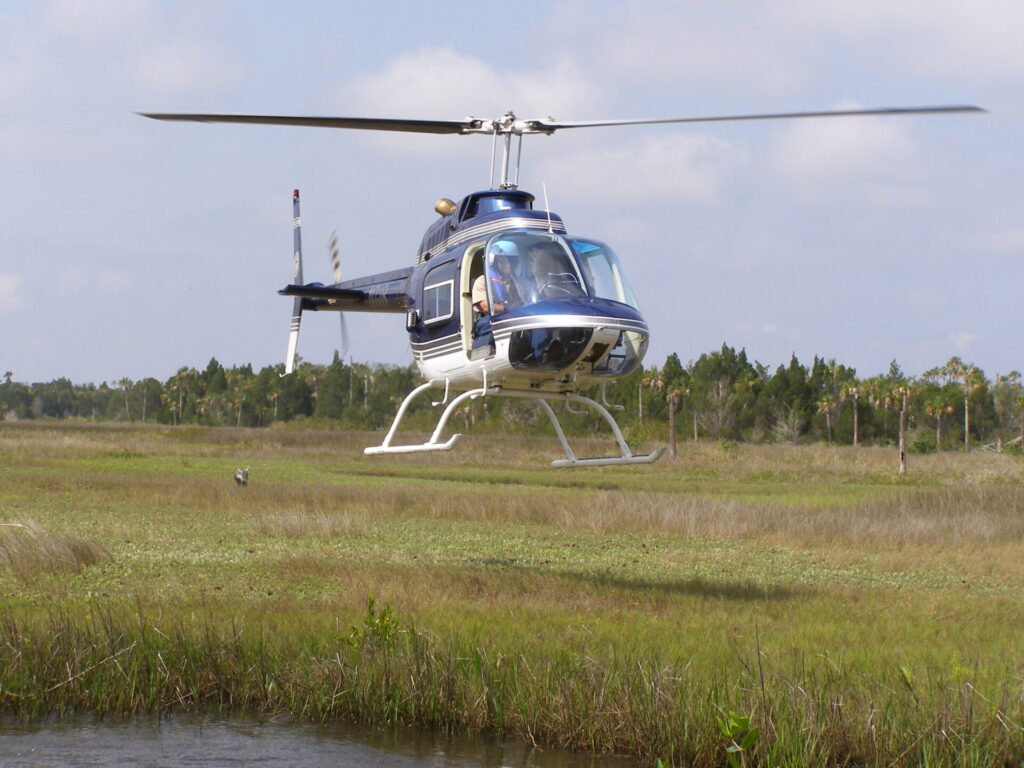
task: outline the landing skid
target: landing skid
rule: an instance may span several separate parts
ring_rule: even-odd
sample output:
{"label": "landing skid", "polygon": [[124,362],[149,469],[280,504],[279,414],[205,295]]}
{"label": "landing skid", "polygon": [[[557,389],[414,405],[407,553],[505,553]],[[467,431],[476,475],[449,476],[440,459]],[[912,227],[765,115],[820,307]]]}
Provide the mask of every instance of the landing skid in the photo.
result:
{"label": "landing skid", "polygon": [[[445,408],[430,439],[426,443],[409,445],[392,445],[392,441],[410,403],[420,394],[428,389],[445,386],[445,399],[432,405],[440,405],[447,401],[448,382],[433,380],[416,388],[405,398],[398,411],[392,425],[380,446],[366,447],[363,454],[370,455],[450,450],[462,435],[456,434],[442,443],[441,436],[452,413],[464,401],[486,396],[510,397],[537,401],[550,419],[566,456],[552,462],[552,467],[565,467],[654,463],[662,454],[665,448],[659,448],[649,454],[637,456],[632,454],[615,420],[606,408],[592,399],[574,393],[548,393],[526,390],[509,390],[496,386],[485,386],[459,394]],[[577,458],[566,437],[556,414],[548,403],[548,399],[583,404],[597,411],[610,426],[620,451],[620,455],[594,458]]]}

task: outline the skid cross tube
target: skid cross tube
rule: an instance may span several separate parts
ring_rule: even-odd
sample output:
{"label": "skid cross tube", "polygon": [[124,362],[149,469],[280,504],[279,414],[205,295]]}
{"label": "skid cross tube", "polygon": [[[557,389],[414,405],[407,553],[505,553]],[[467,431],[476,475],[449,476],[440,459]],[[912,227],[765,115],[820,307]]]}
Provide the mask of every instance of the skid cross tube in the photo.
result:
{"label": "skid cross tube", "polygon": [[[652,463],[662,456],[664,448],[659,448],[649,454],[637,456],[632,454],[614,418],[606,408],[592,399],[573,393],[550,393],[528,390],[510,390],[495,386],[485,386],[464,392],[450,401],[440,417],[437,425],[429,440],[422,444],[392,445],[392,441],[409,405],[416,396],[428,389],[447,385],[446,381],[434,379],[416,388],[406,396],[398,411],[391,427],[381,445],[364,448],[364,454],[372,455],[450,450],[462,435],[457,433],[446,441],[440,440],[446,425],[454,410],[466,400],[487,396],[497,396],[537,401],[550,420],[566,456],[552,462],[552,467],[563,467]],[[577,458],[570,445],[554,411],[548,403],[548,399],[560,400],[566,403],[579,403],[594,409],[602,416],[612,431],[620,452],[618,456],[587,458]]]}

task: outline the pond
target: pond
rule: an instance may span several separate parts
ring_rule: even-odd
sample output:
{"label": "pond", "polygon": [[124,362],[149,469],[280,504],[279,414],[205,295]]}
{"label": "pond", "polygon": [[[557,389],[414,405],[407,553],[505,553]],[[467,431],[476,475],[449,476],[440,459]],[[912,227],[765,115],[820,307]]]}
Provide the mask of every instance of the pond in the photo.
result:
{"label": "pond", "polygon": [[623,757],[595,757],[561,750],[537,749],[523,742],[479,737],[453,737],[429,732],[401,730],[373,730],[349,724],[316,725],[291,722],[263,722],[239,720],[213,720],[187,716],[159,719],[136,719],[125,721],[63,720],[29,725],[0,721],[0,764],[6,768],[88,767],[117,765],[151,768],[225,768],[243,766],[358,768],[385,765],[396,768],[639,768],[640,762]]}

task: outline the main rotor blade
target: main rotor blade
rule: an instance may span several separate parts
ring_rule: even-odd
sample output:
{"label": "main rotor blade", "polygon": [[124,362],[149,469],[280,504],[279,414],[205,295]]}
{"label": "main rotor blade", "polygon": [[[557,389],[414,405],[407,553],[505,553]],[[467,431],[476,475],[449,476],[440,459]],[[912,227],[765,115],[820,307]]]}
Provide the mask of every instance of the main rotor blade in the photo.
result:
{"label": "main rotor blade", "polygon": [[407,132],[442,134],[459,134],[480,128],[481,121],[473,119],[454,121],[365,118],[232,114],[172,113],[150,113],[138,112],[139,115],[158,120],[173,121],[190,121],[210,123],[233,123],[283,125]]}
{"label": "main rotor blade", "polygon": [[868,109],[835,110],[761,114],[679,118],[560,122],[550,121],[546,119],[529,121],[535,129],[541,131],[552,131],[564,128],[599,127],[626,125],[737,121],[824,117],[883,115],[973,112],[987,112],[983,108],[971,105],[904,107]]}

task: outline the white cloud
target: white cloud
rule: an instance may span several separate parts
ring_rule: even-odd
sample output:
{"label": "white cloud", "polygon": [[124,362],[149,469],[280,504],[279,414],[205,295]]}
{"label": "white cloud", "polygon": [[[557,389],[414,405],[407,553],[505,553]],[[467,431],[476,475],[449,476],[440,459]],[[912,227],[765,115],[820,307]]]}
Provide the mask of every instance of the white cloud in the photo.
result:
{"label": "white cloud", "polygon": [[395,57],[379,72],[354,79],[339,88],[336,97],[340,103],[358,108],[369,116],[423,117],[441,119],[460,119],[470,114],[484,118],[497,117],[511,107],[521,117],[541,117],[551,114],[575,116],[590,110],[600,90],[597,83],[590,82],[569,59],[562,59],[534,69],[525,69],[517,59],[509,68],[497,68],[478,58],[458,52],[452,48],[425,47]]}
{"label": "white cloud", "polygon": [[[458,120],[470,116],[486,119],[496,118],[511,109],[520,117],[531,118],[554,116],[564,119],[581,119],[601,110],[602,90],[599,83],[588,80],[570,59],[562,58],[533,69],[524,68],[518,60],[508,68],[496,67],[481,59],[459,52],[452,48],[426,47],[392,58],[380,71],[355,78],[335,88],[326,108],[337,114],[360,116]],[[436,136],[404,135],[401,141],[394,141],[393,134],[363,135],[363,140],[380,145],[385,143],[391,151],[463,154],[467,148],[458,141],[438,141]]]}
{"label": "white cloud", "polygon": [[958,79],[1018,78],[1024,75],[1024,48],[1021,44],[1021,30],[1024,26],[1024,5],[1017,0],[977,0],[967,3],[956,0],[860,0],[854,3],[824,3],[808,0],[802,10],[809,23],[825,33],[833,33],[852,40],[882,61],[896,64],[915,74],[938,75]]}
{"label": "white cloud", "polygon": [[4,53],[0,60],[0,104],[10,101],[29,92],[31,85],[37,74],[37,68],[33,60],[30,42],[29,27],[22,19],[0,17],[0,48]]}
{"label": "white cloud", "polygon": [[733,326],[739,334],[746,335],[758,333],[768,335],[776,335],[780,334],[780,327],[774,323],[762,323],[758,322],[742,321]]}
{"label": "white cloud", "polygon": [[22,282],[19,276],[12,274],[6,274],[0,273],[0,314],[17,312],[23,308],[24,302],[21,291],[22,287]]}
{"label": "white cloud", "polygon": [[211,86],[218,87],[228,82],[235,76],[236,65],[225,61],[207,45],[195,39],[178,39],[155,44],[138,54],[135,64],[137,78],[143,86],[157,91],[176,92],[203,89]]}
{"label": "white cloud", "polygon": [[[792,121],[775,137],[768,162],[774,173],[781,178],[808,186],[810,194],[817,194],[821,185],[845,184],[856,181],[904,178],[914,172],[915,146],[904,120],[888,117],[859,117],[855,118],[828,118]],[[835,107],[839,109],[858,108],[847,104]]]}
{"label": "white cloud", "polygon": [[814,70],[806,65],[808,56],[816,57],[821,47],[802,33],[802,26],[785,4],[758,2],[732,7],[731,12],[720,13],[718,4],[693,2],[644,3],[647,12],[634,12],[634,5],[615,3],[602,10],[586,3],[573,3],[554,15],[561,39],[586,42],[579,47],[582,56],[589,55],[589,65],[617,82],[642,77],[679,86],[696,86],[700,88],[782,91],[792,90],[807,83]]}
{"label": "white cloud", "polygon": [[1004,253],[1024,253],[1024,227],[1010,227],[982,233],[976,238],[976,247],[983,249]]}
{"label": "white cloud", "polygon": [[81,268],[68,268],[60,271],[57,276],[56,287],[57,295],[62,298],[67,298],[79,295],[94,293],[105,296],[113,296],[125,293],[130,285],[130,279],[125,272],[113,270],[107,270],[96,272],[90,272]]}
{"label": "white cloud", "polygon": [[97,277],[97,284],[99,292],[104,295],[109,296],[121,295],[127,292],[130,286],[130,278],[126,273],[119,271],[103,271]]}
{"label": "white cloud", "polygon": [[54,0],[43,10],[43,19],[51,27],[68,37],[87,43],[98,43],[118,40],[137,33],[150,22],[152,4],[144,0]]}
{"label": "white cloud", "polygon": [[217,35],[220,20],[217,8],[194,3],[173,8],[148,0],[54,0],[42,11],[40,41],[51,56],[67,56],[74,64],[62,67],[61,75],[73,83],[77,76],[94,89],[96,72],[106,78],[116,76],[122,88],[133,81],[150,92],[207,91],[220,88],[236,79],[239,68]]}
{"label": "white cloud", "polygon": [[951,334],[950,340],[957,352],[961,355],[967,353],[969,346],[975,341],[981,339],[977,334],[965,331]]}
{"label": "white cloud", "polygon": [[601,149],[590,142],[585,145],[574,144],[570,152],[554,153],[545,166],[545,173],[558,181],[560,193],[568,192],[586,201],[607,200],[609,196],[632,205],[642,201],[665,201],[712,202],[718,199],[721,187],[729,172],[746,160],[745,150],[714,136],[684,133],[672,133],[664,136],[647,136]]}

